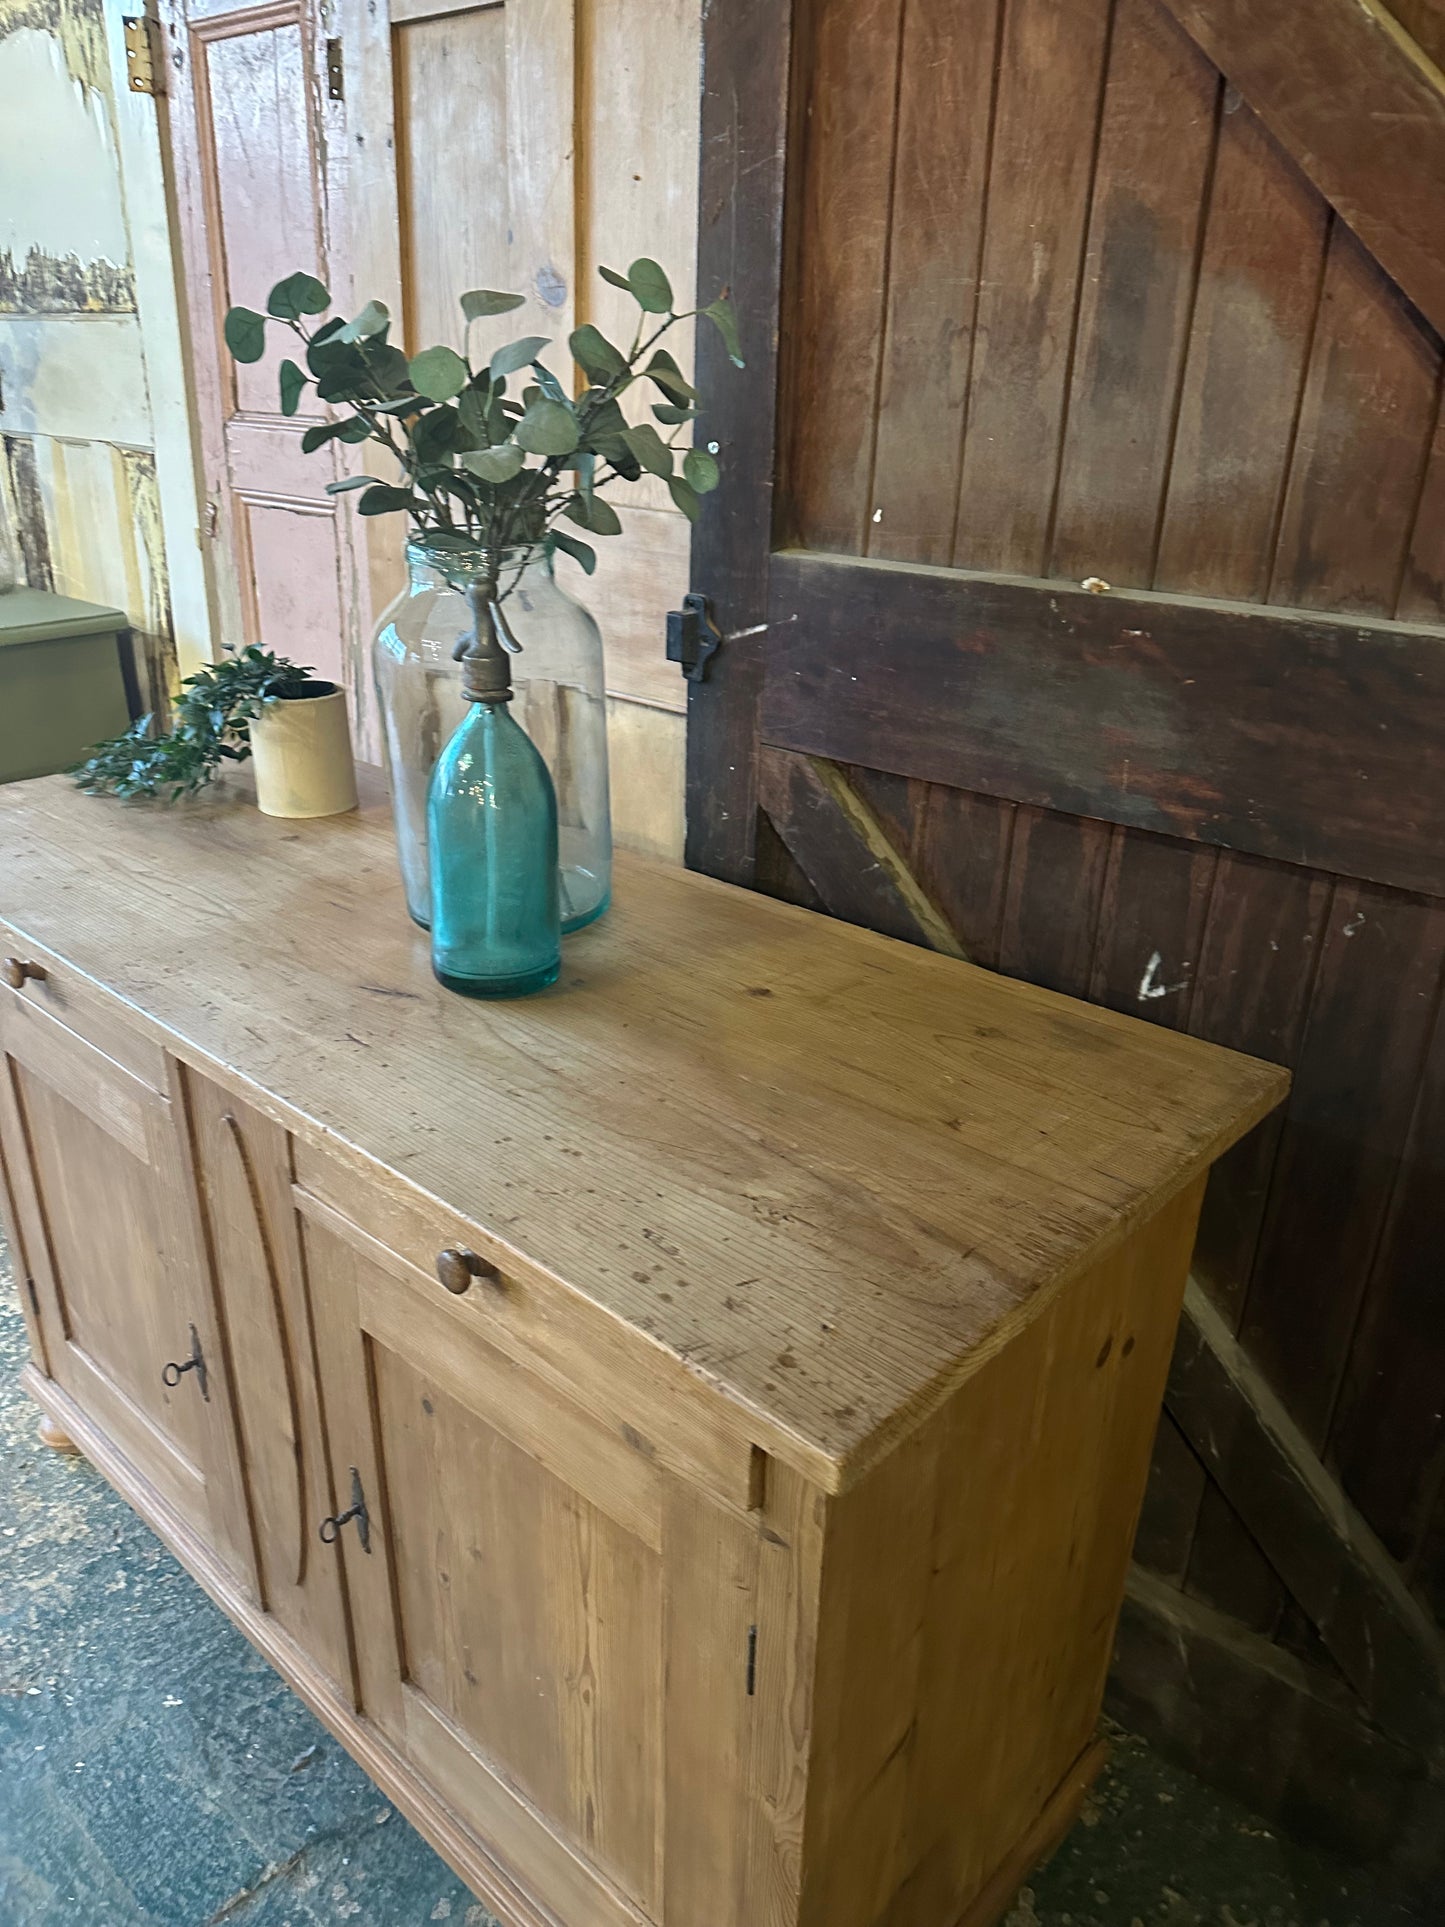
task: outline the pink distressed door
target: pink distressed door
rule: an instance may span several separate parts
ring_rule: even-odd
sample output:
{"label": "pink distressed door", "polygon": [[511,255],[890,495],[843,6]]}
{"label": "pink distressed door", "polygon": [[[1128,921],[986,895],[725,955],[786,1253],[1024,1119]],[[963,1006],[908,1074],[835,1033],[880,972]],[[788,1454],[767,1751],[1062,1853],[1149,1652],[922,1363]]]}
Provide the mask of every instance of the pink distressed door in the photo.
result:
{"label": "pink distressed door", "polygon": [[329,118],[341,111],[328,97],[325,48],[306,0],[273,0],[242,7],[223,0],[166,0],[170,140],[178,190],[181,244],[208,515],[207,541],[220,638],[229,646],[259,641],[349,688],[354,723],[364,715],[355,635],[356,607],[347,512],[324,489],[339,470],[332,450],[302,455],[301,436],[317,415],[282,416],[277,389],[277,368],[286,351],[279,334],[261,361],[238,367],[225,349],[221,327],[227,307],[238,303],[264,312],[270,287],[295,269],[306,270],[330,285],[328,148]]}

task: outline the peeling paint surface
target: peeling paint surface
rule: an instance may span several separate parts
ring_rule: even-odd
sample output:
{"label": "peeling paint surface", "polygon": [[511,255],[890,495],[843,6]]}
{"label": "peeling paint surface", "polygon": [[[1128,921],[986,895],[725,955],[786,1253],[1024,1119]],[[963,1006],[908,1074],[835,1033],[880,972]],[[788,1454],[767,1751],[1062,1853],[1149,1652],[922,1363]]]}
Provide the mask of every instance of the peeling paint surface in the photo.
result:
{"label": "peeling paint surface", "polygon": [[[497,1926],[123,1503],[86,1464],[38,1446],[34,1409],[15,1383],[25,1356],[24,1330],[0,1252],[0,1927],[423,1927]],[[1290,1843],[1116,1729],[1112,1757],[1066,1844],[1019,1894],[1002,1927],[1426,1927],[1433,1916],[1409,1911],[1375,1891],[1369,1877]]]}

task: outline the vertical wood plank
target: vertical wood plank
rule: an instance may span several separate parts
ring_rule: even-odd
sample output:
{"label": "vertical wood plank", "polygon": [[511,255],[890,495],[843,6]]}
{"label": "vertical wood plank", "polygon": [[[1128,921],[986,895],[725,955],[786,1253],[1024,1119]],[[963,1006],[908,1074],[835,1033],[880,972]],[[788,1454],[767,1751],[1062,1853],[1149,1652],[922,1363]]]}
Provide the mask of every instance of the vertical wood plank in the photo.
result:
{"label": "vertical wood plank", "polygon": [[1048,525],[1067,383],[1111,6],[1109,0],[1083,0],[1064,8],[1048,0],[1013,0],[1005,9],[996,102],[989,205],[977,313],[967,434],[963,454],[953,559],[961,567],[1038,575],[1044,573]]}
{"label": "vertical wood plank", "polygon": [[1208,201],[1220,83],[1217,72],[1156,0],[1117,0],[1089,229],[1049,572],[1077,579],[1096,574],[1120,586],[1146,586],[1152,578],[1159,506],[1171,458],[1183,356],[1192,314],[1199,242]]}
{"label": "vertical wood plank", "polygon": [[785,296],[783,397],[788,423],[782,520],[811,549],[857,554],[865,553],[872,445],[893,224],[893,190],[902,0],[818,0],[810,13],[803,163],[790,214],[798,223],[794,272]]}
{"label": "vertical wood plank", "polygon": [[1156,588],[1261,601],[1268,591],[1273,542],[1319,293],[1328,227],[1328,208],[1237,94],[1226,87],[1175,446],[1169,472],[1154,583]]}
{"label": "vertical wood plank", "polygon": [[1296,606],[1383,615],[1393,612],[1419,499],[1434,425],[1441,358],[1439,341],[1341,221],[1333,228],[1268,601]]}
{"label": "vertical wood plank", "polygon": [[1090,1000],[1173,1029],[1186,1027],[1218,857],[1215,849],[1140,832],[1115,831],[1099,918],[1099,936],[1090,979]]}
{"label": "vertical wood plank", "polygon": [[1087,994],[1111,833],[1109,825],[1021,806],[1017,809],[1000,927],[997,967],[1003,972],[1077,997]]}
{"label": "vertical wood plank", "polygon": [[1438,624],[1445,615],[1445,409],[1437,402],[1436,423],[1404,572],[1394,607],[1398,619]]}
{"label": "vertical wood plank", "polygon": [[1358,884],[1341,884],[1337,889],[1323,943],[1317,980],[1295,1072],[1263,1235],[1241,1326],[1242,1338],[1297,1423],[1315,1445],[1323,1444],[1360,1303],[1411,1120],[1425,1045],[1433,1025],[1445,939],[1445,907]]}
{"label": "vertical wood plank", "polygon": [[1000,0],[911,0],[904,14],[888,284],[866,553],[882,557],[935,564],[950,562],[986,205]]}
{"label": "vertical wood plank", "polygon": [[718,1919],[747,1918],[745,1888],[750,1837],[749,1787],[756,1694],[748,1695],[749,1636],[757,1624],[758,1536],[745,1522],[705,1502],[681,1485],[670,1485],[664,1513],[664,1740],[657,1803],[662,1814],[663,1912],[668,1927],[714,1927]]}
{"label": "vertical wood plank", "polygon": [[1445,1250],[1445,1196],[1439,1173],[1440,1148],[1445,1144],[1445,1018],[1437,1008],[1432,1041],[1426,1059],[1402,1167],[1371,1276],[1328,1449],[1345,1489],[1389,1549],[1401,1561],[1413,1560],[1422,1542],[1445,1475],[1445,1292],[1441,1288],[1441,1257]]}

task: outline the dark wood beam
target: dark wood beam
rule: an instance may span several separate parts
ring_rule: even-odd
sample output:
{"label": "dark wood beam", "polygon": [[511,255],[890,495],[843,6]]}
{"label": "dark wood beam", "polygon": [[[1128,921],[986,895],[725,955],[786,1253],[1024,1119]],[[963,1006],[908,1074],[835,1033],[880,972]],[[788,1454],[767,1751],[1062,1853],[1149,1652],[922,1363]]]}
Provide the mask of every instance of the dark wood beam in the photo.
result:
{"label": "dark wood beam", "polygon": [[[1445,731],[1445,637],[1426,627],[1134,592],[1094,593],[1064,585],[786,551],[772,559],[762,740],[784,748],[1434,895],[1445,894],[1445,785],[1439,770]],[[838,612],[847,609],[850,631],[870,646],[837,649]]]}
{"label": "dark wood beam", "polygon": [[1388,1554],[1353,1509],[1200,1286],[1190,1282],[1165,1397],[1169,1413],[1319,1635],[1368,1713],[1385,1731],[1425,1753],[1439,1751],[1445,1726],[1445,1644],[1425,1611],[1412,1596]]}
{"label": "dark wood beam", "polygon": [[1239,92],[1315,186],[1439,333],[1445,334],[1445,257],[1440,212],[1445,202],[1445,96],[1439,71],[1378,0],[1291,0],[1287,7],[1260,8],[1256,0],[1164,0],[1173,15]]}

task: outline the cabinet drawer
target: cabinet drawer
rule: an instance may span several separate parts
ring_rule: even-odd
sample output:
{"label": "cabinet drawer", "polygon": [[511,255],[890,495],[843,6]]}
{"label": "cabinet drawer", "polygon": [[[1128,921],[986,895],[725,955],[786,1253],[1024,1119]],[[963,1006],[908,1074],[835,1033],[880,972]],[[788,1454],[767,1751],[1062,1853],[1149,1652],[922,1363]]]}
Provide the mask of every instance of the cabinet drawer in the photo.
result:
{"label": "cabinet drawer", "polygon": [[[126,1003],[0,922],[0,997],[18,1014],[30,1009],[41,1010],[159,1094],[168,1095],[167,1058],[162,1046],[147,1035]],[[10,963],[18,963],[29,972],[17,986],[10,983]]]}
{"label": "cabinet drawer", "polygon": [[[693,1482],[714,1499],[742,1513],[757,1509],[765,1471],[765,1456],[750,1438],[746,1413],[721,1397],[678,1361],[536,1266],[497,1237],[442,1205],[399,1185],[393,1175],[368,1171],[299,1141],[295,1147],[296,1205],[387,1271],[401,1286],[442,1307],[447,1316],[478,1332],[498,1351],[543,1379],[633,1450]],[[456,1273],[445,1253],[473,1252],[486,1268],[458,1293],[442,1285],[437,1265]]]}

